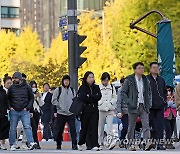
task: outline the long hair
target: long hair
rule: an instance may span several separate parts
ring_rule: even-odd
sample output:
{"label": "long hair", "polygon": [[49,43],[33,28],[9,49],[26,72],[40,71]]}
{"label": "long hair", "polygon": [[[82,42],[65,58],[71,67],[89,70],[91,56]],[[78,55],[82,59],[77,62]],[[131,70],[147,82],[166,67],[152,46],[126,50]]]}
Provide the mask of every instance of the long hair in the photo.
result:
{"label": "long hair", "polygon": [[[87,85],[88,84],[86,80],[87,80],[88,77],[91,73],[94,77],[94,73],[90,71],[87,71],[84,75],[84,76],[85,77],[81,78],[82,84],[86,84]],[[94,82],[95,84],[95,81]]]}

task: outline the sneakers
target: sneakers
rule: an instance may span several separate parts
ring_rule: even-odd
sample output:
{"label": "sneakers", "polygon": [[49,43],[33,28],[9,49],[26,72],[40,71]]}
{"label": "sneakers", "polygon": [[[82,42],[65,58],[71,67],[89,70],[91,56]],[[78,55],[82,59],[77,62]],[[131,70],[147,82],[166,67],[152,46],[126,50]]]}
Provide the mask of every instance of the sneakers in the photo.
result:
{"label": "sneakers", "polygon": [[103,147],[105,146],[101,145],[100,144],[99,150],[103,150]]}
{"label": "sneakers", "polygon": [[15,151],[16,150],[16,146],[15,145],[11,145],[13,146],[10,146],[10,151]]}
{"label": "sneakers", "polygon": [[8,150],[7,149],[5,144],[1,144],[0,147],[0,149],[4,150]]}
{"label": "sneakers", "polygon": [[136,151],[136,149],[135,145],[130,145],[132,146],[129,146],[128,150],[129,148],[129,151]]}
{"label": "sneakers", "polygon": [[176,148],[172,145],[174,144],[167,144],[166,147],[166,149],[174,149]]}
{"label": "sneakers", "polygon": [[28,149],[31,150],[35,149],[37,147],[37,143],[33,142],[32,142],[28,145]]}
{"label": "sneakers", "polygon": [[83,145],[77,145],[79,151],[82,151],[83,149]]}
{"label": "sneakers", "polygon": [[94,151],[99,151],[99,148],[97,147],[95,147],[90,150]]}
{"label": "sneakers", "polygon": [[155,149],[156,146],[153,144],[146,144],[145,149],[145,151],[150,151],[151,149]]}

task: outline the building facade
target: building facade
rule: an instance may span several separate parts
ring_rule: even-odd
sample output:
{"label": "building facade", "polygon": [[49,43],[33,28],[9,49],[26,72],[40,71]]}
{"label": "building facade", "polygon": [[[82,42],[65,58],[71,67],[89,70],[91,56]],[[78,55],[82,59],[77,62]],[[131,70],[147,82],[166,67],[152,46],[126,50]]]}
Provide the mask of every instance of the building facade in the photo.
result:
{"label": "building facade", "polygon": [[[67,0],[21,0],[20,4],[20,8],[21,28],[25,26],[31,26],[33,30],[37,31],[39,35],[41,41],[44,47],[50,47],[51,42],[53,38],[54,38],[58,35],[60,31],[58,25],[59,21],[59,17],[67,14]],[[102,10],[104,5],[107,0],[77,0],[78,6],[77,5],[78,10],[84,10],[88,9],[90,10],[92,9],[96,11],[101,10]]]}
{"label": "building facade", "polygon": [[15,32],[16,32],[17,35],[19,35],[20,29],[21,28],[20,23],[20,15],[19,17],[20,11],[20,0],[0,0],[0,13],[1,11],[0,20],[0,29],[4,29],[8,31],[9,30]]}

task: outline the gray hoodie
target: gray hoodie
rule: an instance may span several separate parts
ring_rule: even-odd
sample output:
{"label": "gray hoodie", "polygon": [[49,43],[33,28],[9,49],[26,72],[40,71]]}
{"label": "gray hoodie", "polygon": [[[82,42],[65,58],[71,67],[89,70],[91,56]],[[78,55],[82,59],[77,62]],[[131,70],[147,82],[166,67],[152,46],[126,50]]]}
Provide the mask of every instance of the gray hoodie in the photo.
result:
{"label": "gray hoodie", "polygon": [[52,99],[52,104],[56,106],[57,110],[57,113],[60,114],[69,116],[73,114],[73,113],[70,112],[69,109],[73,101],[73,98],[75,97],[76,93],[74,89],[73,88],[74,92],[74,96],[73,94],[72,91],[70,87],[68,89],[63,87],[62,85],[61,87],[61,94],[58,101],[58,97],[59,93],[59,88],[56,88],[53,94]]}

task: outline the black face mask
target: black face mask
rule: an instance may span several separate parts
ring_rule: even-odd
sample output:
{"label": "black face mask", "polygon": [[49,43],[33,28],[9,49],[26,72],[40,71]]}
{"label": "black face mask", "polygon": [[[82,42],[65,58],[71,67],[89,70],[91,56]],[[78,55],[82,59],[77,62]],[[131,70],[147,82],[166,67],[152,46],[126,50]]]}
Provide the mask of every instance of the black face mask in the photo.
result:
{"label": "black face mask", "polygon": [[13,81],[14,84],[19,84],[21,82],[19,81]]}

